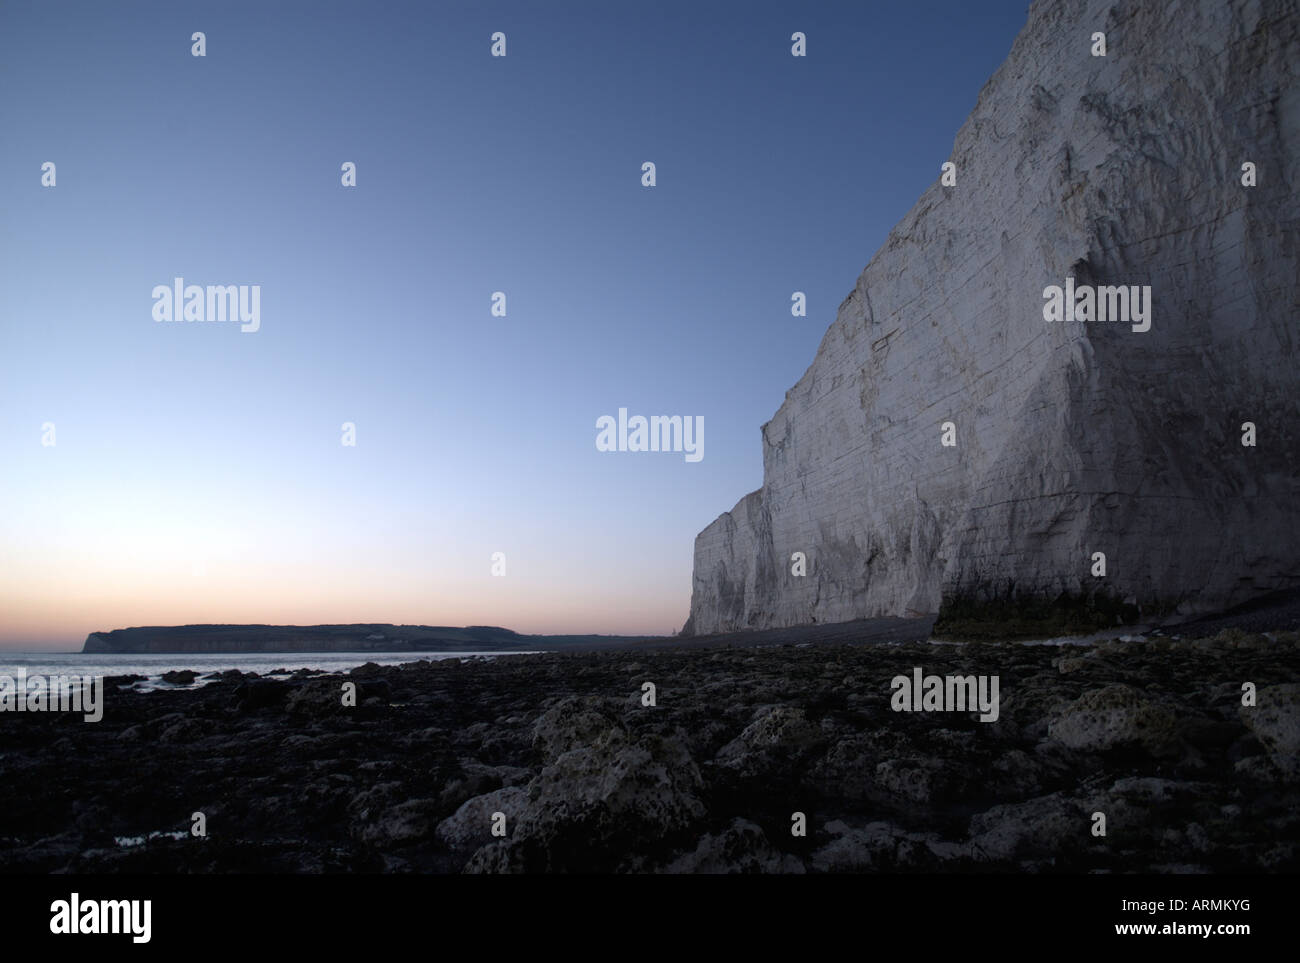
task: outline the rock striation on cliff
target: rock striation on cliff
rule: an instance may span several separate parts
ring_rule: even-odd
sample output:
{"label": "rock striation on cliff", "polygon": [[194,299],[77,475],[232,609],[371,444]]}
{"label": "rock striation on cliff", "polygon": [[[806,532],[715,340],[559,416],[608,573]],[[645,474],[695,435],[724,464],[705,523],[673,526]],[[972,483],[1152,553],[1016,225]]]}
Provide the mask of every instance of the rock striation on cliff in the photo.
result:
{"label": "rock striation on cliff", "polygon": [[[1300,586],[1300,383],[1295,356],[1300,343],[1300,5],[1294,0],[1172,4],[1057,0],[1034,3],[1008,58],[988,82],[953,145],[955,185],[936,182],[888,237],[841,306],[810,367],[763,430],[764,484],[696,536],[689,634],[940,612],[940,621],[1072,609],[1110,623],[1219,610],[1267,592]],[[1046,288],[1149,290],[1147,321],[1046,320]],[[1094,56],[1096,33],[1105,33],[1106,56]],[[806,575],[793,575],[797,551],[806,556]]]}

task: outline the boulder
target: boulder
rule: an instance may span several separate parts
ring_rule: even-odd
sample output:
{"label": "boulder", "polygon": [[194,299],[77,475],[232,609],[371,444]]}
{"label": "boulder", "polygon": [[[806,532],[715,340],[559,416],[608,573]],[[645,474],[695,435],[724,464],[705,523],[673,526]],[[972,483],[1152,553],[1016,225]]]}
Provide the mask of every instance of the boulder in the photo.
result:
{"label": "boulder", "polygon": [[1292,778],[1300,776],[1300,682],[1260,687],[1256,694],[1256,705],[1252,707],[1242,706],[1239,711],[1241,719],[1265,747],[1271,760],[1281,772]]}
{"label": "boulder", "polygon": [[1126,684],[1118,683],[1089,691],[1062,708],[1048,726],[1048,737],[1070,748],[1083,751],[1104,751],[1120,746],[1139,746],[1153,754],[1165,754],[1175,746],[1177,718],[1171,710],[1155,702],[1140,690]]}

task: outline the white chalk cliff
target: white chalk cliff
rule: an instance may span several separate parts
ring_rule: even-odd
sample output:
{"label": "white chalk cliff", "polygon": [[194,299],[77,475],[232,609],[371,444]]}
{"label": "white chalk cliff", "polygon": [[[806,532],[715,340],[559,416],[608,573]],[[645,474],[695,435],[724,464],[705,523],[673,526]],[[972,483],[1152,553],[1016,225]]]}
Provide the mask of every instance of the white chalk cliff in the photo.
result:
{"label": "white chalk cliff", "polygon": [[[1295,0],[1174,2],[1038,1],[1005,62],[985,85],[948,158],[956,165],[956,186],[935,182],[891,233],[839,309],[810,367],[763,430],[764,484],[697,535],[689,634],[926,613],[969,602],[1102,596],[1141,607],[1143,616],[1217,610],[1265,592],[1300,586],[1300,6]],[[1151,329],[1139,334],[1128,323],[1044,320],[1044,289],[1071,277],[1076,285],[1150,285]],[[1095,32],[1106,33],[1106,57],[1090,53]],[[807,555],[807,575],[791,574],[794,552]],[[1257,445],[1242,446],[1244,421],[1256,425]],[[945,421],[955,425],[956,446],[940,445]],[[1106,555],[1105,577],[1091,574],[1096,551]],[[1246,162],[1256,165],[1257,186],[1241,183]]]}

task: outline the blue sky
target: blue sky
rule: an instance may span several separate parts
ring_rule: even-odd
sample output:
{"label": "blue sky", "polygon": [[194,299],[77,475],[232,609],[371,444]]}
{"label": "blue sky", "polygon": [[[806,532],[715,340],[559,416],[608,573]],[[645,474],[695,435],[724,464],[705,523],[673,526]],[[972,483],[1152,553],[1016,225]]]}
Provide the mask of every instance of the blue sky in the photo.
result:
{"label": "blue sky", "polygon": [[[1026,2],[937,3],[6,3],[0,7],[0,647],[75,648],[89,631],[174,622],[396,622],[502,624],[526,632],[668,633],[686,620],[694,534],[761,482],[760,429],[804,370],[857,275],[946,160],[955,134],[1025,20]],[[153,321],[151,291],[179,276],[194,284],[260,284],[262,327]],[[597,452],[595,421],[618,411],[704,417],[705,455]],[[790,316],[794,290],[807,292],[808,317]],[[506,292],[507,317],[490,316],[491,292]],[[807,34],[807,58],[790,56],[792,32]],[[507,57],[489,56],[492,32],[506,33]],[[342,162],[357,164],[357,187],[340,185]],[[206,57],[191,57],[192,32],[206,33]],[[657,186],[641,186],[642,162],[656,163]],[[41,186],[41,164],[57,164],[57,186]],[[356,447],[340,445],[342,423],[356,424]],[[491,554],[505,553],[506,576],[491,575]]]}

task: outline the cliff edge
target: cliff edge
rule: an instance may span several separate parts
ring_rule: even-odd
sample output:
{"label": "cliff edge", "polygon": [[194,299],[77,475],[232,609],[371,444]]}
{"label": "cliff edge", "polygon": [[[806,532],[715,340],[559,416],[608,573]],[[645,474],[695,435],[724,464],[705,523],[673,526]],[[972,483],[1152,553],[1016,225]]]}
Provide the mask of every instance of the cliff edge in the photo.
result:
{"label": "cliff edge", "polygon": [[[1170,3],[1036,2],[1006,61],[989,80],[952,146],[955,184],[934,183],[891,233],[839,309],[810,367],[763,430],[764,483],[696,536],[689,635],[938,611],[940,625],[1011,618],[1100,625],[1217,611],[1268,592],[1300,586],[1300,444],[1298,241],[1300,222],[1300,11],[1295,1]],[[1052,286],[1070,301],[1052,321]],[[1096,33],[1105,33],[1106,56],[1094,56]]]}

